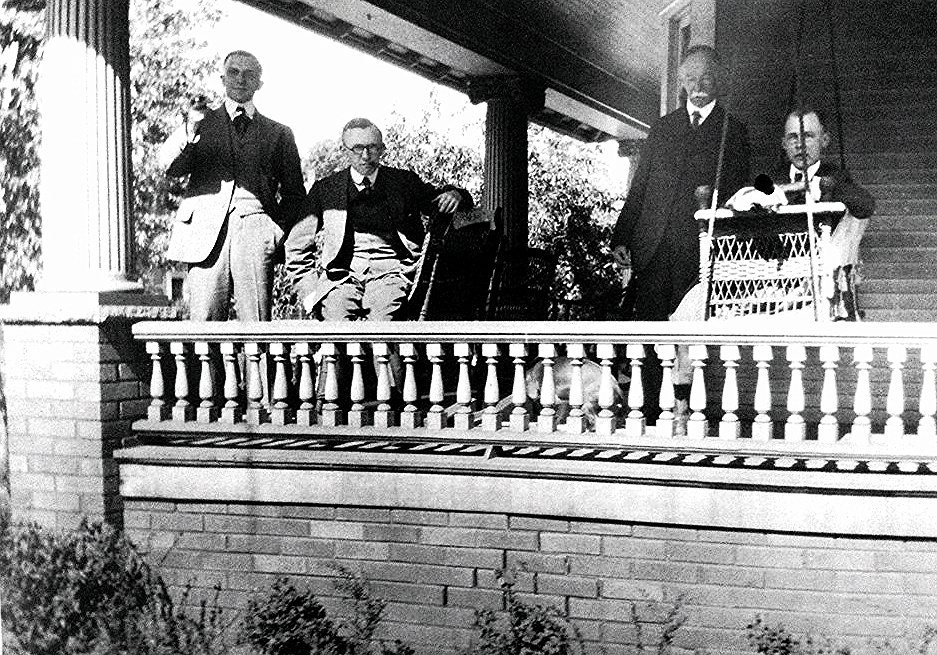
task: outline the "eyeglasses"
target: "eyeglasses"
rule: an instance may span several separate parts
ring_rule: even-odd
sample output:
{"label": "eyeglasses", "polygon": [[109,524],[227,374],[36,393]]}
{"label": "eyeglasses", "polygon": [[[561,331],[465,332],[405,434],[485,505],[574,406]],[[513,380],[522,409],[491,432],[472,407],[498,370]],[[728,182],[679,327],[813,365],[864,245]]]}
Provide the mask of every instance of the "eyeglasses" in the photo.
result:
{"label": "eyeglasses", "polygon": [[357,156],[362,156],[367,151],[373,154],[381,154],[384,152],[385,148],[384,144],[379,143],[377,144],[358,144],[350,147],[343,144],[343,148]]}
{"label": "eyeglasses", "polygon": [[254,81],[258,81],[261,76],[260,72],[252,69],[240,69],[232,66],[226,69],[223,74],[226,77],[234,79],[241,77],[247,80]]}

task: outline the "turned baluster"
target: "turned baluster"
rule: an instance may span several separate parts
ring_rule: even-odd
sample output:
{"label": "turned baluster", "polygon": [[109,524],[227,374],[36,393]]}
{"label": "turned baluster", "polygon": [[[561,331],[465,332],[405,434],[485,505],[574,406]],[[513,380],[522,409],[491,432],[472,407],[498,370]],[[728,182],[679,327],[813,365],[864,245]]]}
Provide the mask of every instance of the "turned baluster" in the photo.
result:
{"label": "turned baluster", "polygon": [[157,342],[146,342],[146,351],[150,356],[152,367],[151,371],[150,388],[151,402],[148,408],[147,416],[149,421],[160,421],[165,420],[171,416],[171,411],[165,400],[165,382],[162,364],[162,357],[165,350],[164,344]]}
{"label": "turned baluster", "polygon": [[821,393],[820,408],[822,415],[818,428],[818,441],[824,443],[836,443],[839,439],[839,427],[836,415],[838,408],[838,394],[836,380],[836,370],[839,359],[839,347],[826,345],[819,348],[819,355],[824,371],[824,379]]}
{"label": "turned baluster", "polygon": [[186,355],[188,348],[188,344],[180,342],[171,342],[169,351],[174,355],[176,371],[175,369],[174,393],[176,400],[172,410],[172,420],[177,421],[191,421],[194,415],[194,410],[189,400],[189,387]]}
{"label": "turned baluster", "polygon": [[937,436],[937,424],[935,424],[935,414],[937,414],[937,383],[935,383],[935,368],[937,368],[937,345],[926,345],[921,348],[922,379],[919,402],[919,411],[921,415],[917,431],[917,437],[932,440]]}
{"label": "turned baluster", "polygon": [[370,424],[370,413],[363,404],[365,397],[365,389],[363,373],[363,364],[365,360],[365,350],[362,344],[358,342],[349,342],[346,346],[346,351],[351,360],[352,372],[350,394],[350,408],[348,414],[348,426],[359,428]]}
{"label": "turned baluster", "polygon": [[258,425],[266,419],[263,403],[263,386],[261,370],[261,362],[263,351],[261,344],[254,342],[248,342],[243,345],[246,358],[247,398],[248,403],[246,415],[246,419],[249,424]]}
{"label": "turned baluster", "polygon": [[431,376],[429,393],[430,407],[426,417],[426,427],[431,430],[443,430],[446,426],[446,420],[445,409],[442,404],[444,400],[444,392],[442,376],[443,349],[440,343],[429,343],[426,347],[427,357],[431,366]]}
{"label": "turned baluster", "polygon": [[271,406],[270,415],[271,423],[275,425],[286,425],[293,422],[293,413],[288,403],[289,391],[288,373],[289,357],[289,345],[281,342],[274,342],[269,345],[269,353],[273,357],[274,367],[274,381],[271,396]]}
{"label": "turned baluster", "polygon": [[472,412],[473,410],[469,363],[471,356],[471,349],[469,343],[455,343],[454,352],[458,362],[458,376],[456,388],[456,404],[453,417],[453,427],[460,430],[470,430],[473,426]]}
{"label": "turned baluster", "polygon": [[646,426],[646,419],[643,413],[644,399],[644,393],[642,375],[642,368],[646,350],[642,344],[627,344],[626,349],[626,358],[630,360],[631,376],[627,400],[629,411],[625,421],[625,436],[629,438],[640,437],[644,435]]}
{"label": "turned baluster", "polygon": [[339,397],[338,364],[339,351],[336,343],[323,343],[319,349],[322,356],[322,363],[325,373],[322,393],[323,401],[321,416],[321,425],[328,427],[336,427],[342,424],[344,416],[338,402]]}
{"label": "turned baluster", "polygon": [[236,344],[232,342],[222,342],[219,347],[222,359],[222,367],[224,376],[223,387],[223,392],[225,399],[224,405],[221,409],[219,421],[228,424],[232,424],[242,421],[243,413],[238,401],[239,390],[238,381],[238,373],[236,349]]}
{"label": "turned baluster", "polygon": [[740,357],[740,350],[738,346],[732,345],[725,345],[720,347],[720,355],[725,371],[725,377],[722,396],[722,407],[723,415],[720,421],[719,430],[719,438],[725,440],[737,440],[740,436],[740,422],[737,413],[739,406],[739,392],[737,378],[738,361]]}
{"label": "turned baluster", "polygon": [[756,413],[752,427],[752,439],[760,441],[767,441],[773,438],[773,422],[769,413],[772,407],[769,371],[770,371],[770,363],[773,359],[773,348],[766,345],[754,345],[753,350],[753,358],[756,363],[757,371],[756,387],[753,402],[753,407]]}
{"label": "turned baluster", "polygon": [[483,399],[485,406],[482,413],[481,424],[482,429],[488,431],[496,431],[500,429],[501,423],[498,406],[500,398],[500,392],[497,374],[497,361],[500,350],[498,344],[482,344],[482,355],[485,359],[486,365],[486,378]]}
{"label": "turned baluster", "polygon": [[217,416],[217,409],[214,404],[215,386],[212,372],[211,351],[209,342],[195,342],[194,351],[198,357],[200,366],[198,392],[200,400],[199,405],[196,410],[196,421],[202,423],[212,422]]}
{"label": "turned baluster", "polygon": [[310,343],[296,343],[293,348],[298,361],[299,377],[297,393],[300,404],[296,412],[296,425],[309,426],[316,424],[315,400],[315,366],[313,358],[313,350]]}
{"label": "turned baluster", "polygon": [[376,399],[378,404],[374,413],[374,423],[375,427],[387,428],[395,425],[394,414],[390,404],[391,394],[390,349],[388,343],[374,343],[372,347],[372,352],[375,359],[377,383],[376,390]]}
{"label": "turned baluster", "polygon": [[787,409],[789,413],[785,426],[785,441],[804,441],[806,437],[806,424],[802,413],[805,408],[805,396],[802,375],[806,359],[806,348],[801,345],[789,345],[786,350],[786,356],[791,372],[790,383],[787,398]]}
{"label": "turned baluster", "polygon": [[613,389],[615,382],[613,374],[614,359],[616,355],[614,344],[598,344],[596,350],[601,368],[601,374],[598,398],[599,411],[596,420],[596,435],[611,436],[615,431],[617,426],[616,422],[615,405],[616,399]]}
{"label": "turned baluster", "polygon": [[851,439],[852,443],[859,445],[867,445],[870,439],[871,431],[871,395],[870,372],[874,355],[873,348],[867,345],[855,346],[853,357],[854,365],[857,371],[855,395],[854,400],[854,411],[856,415],[853,421]]}
{"label": "turned baluster", "polygon": [[705,366],[705,362],[708,357],[707,346],[698,344],[689,346],[688,352],[693,371],[689,403],[691,414],[687,422],[687,437],[691,439],[704,439],[708,434],[709,428],[708,421],[704,413],[707,405],[707,397],[703,370]]}
{"label": "turned baluster", "polygon": [[901,416],[905,409],[905,398],[903,382],[903,372],[904,364],[907,359],[907,348],[903,346],[890,346],[887,350],[887,357],[891,370],[889,386],[886,402],[886,411],[889,416],[885,424],[884,433],[886,437],[893,438],[903,437],[905,433],[904,424]]}
{"label": "turned baluster", "polygon": [[538,354],[541,359],[543,374],[540,389],[540,402],[541,408],[537,420],[538,432],[548,434],[555,432],[557,425],[556,408],[556,394],[553,364],[556,353],[556,348],[554,344],[539,344],[538,349]]}
{"label": "turned baluster", "polygon": [[656,422],[655,433],[659,438],[671,438],[675,436],[674,414],[675,402],[673,375],[676,356],[676,346],[672,344],[658,344],[655,348],[662,370],[662,377],[659,401],[661,412]]}
{"label": "turned baluster", "polygon": [[400,415],[400,425],[405,428],[414,429],[422,426],[422,417],[416,405],[418,397],[415,369],[415,364],[417,360],[417,352],[413,343],[404,343],[399,345],[399,351],[404,363],[404,380],[402,392],[402,399],[404,403],[403,410]]}
{"label": "turned baluster", "polygon": [[517,432],[528,431],[530,419],[527,408],[527,396],[525,370],[525,360],[527,353],[527,348],[525,344],[509,344],[509,355],[512,359],[514,366],[514,372],[511,398],[513,406],[510,418],[510,430]]}
{"label": "turned baluster", "polygon": [[585,356],[585,349],[583,344],[567,344],[566,352],[570,362],[570,385],[568,402],[570,408],[566,423],[568,433],[573,434],[581,434],[585,431],[586,425],[585,420],[582,372],[583,360]]}

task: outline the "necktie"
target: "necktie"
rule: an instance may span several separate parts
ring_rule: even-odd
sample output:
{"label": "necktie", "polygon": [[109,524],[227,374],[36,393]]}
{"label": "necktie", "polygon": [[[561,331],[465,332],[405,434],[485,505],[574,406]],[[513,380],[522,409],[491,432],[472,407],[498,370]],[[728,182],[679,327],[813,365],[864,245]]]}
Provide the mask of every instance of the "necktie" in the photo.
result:
{"label": "necktie", "polygon": [[372,188],[371,180],[367,177],[363,177],[361,184],[361,188],[359,192],[362,195],[368,195]]}
{"label": "necktie", "polygon": [[246,114],[245,110],[242,106],[238,106],[235,111],[235,115],[233,121],[234,126],[236,131],[239,135],[243,135],[246,131],[251,121],[250,117]]}
{"label": "necktie", "polygon": [[701,112],[692,112],[692,126],[694,130],[700,127],[701,120]]}
{"label": "necktie", "polygon": [[802,183],[804,179],[803,173],[799,172],[795,174],[794,179],[794,183]]}

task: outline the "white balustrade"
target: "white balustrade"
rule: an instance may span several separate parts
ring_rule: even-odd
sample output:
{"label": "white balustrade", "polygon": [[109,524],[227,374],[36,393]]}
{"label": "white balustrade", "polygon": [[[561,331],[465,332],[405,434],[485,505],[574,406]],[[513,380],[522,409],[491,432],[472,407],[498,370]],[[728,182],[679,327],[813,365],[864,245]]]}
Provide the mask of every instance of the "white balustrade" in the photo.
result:
{"label": "white balustrade", "polygon": [[[349,330],[299,328],[278,332],[277,322],[239,332],[234,326],[201,324],[190,336],[165,324],[146,324],[146,352],[152,367],[149,382],[150,400],[143,429],[158,430],[160,424],[193,422],[193,430],[225,432],[240,425],[248,431],[274,434],[278,428],[302,427],[314,434],[350,434],[346,431],[373,425],[382,438],[448,438],[507,439],[529,444],[543,438],[604,447],[656,440],[664,451],[743,449],[749,462],[779,450],[828,449],[842,466],[881,468],[880,461],[855,455],[894,444],[922,450],[921,464],[937,461],[937,337],[908,325],[901,334],[884,336],[870,327],[837,325],[846,335],[818,325],[815,335],[791,335],[778,329],[740,335],[710,324],[686,325],[615,324],[615,331],[640,326],[641,332],[616,334],[603,324],[590,324],[577,331],[576,324],[534,324],[543,333],[512,333],[505,324],[432,325],[425,335],[404,325],[398,334],[389,328]],[[691,384],[686,435],[675,429],[674,378],[679,352],[688,353]],[[645,388],[647,366],[660,366],[661,388]],[[617,376],[630,376],[623,408],[617,392]],[[644,408],[657,404],[662,411],[655,424],[649,424]],[[783,348],[785,365],[773,366],[776,349]],[[528,393],[539,401],[537,414],[530,414]],[[650,357],[647,344],[655,344],[656,357]],[[669,461],[673,455],[659,454],[658,461]],[[528,375],[536,364],[538,376]]]}

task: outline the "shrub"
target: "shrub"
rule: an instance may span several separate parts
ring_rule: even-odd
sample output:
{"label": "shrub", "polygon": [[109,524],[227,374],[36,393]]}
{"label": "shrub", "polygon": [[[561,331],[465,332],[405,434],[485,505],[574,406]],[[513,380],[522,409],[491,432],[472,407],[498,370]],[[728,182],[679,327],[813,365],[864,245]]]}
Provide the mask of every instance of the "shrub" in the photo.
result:
{"label": "shrub", "polygon": [[555,608],[527,602],[518,598],[514,590],[514,576],[503,571],[497,571],[505,608],[504,613],[486,609],[476,611],[475,625],[479,632],[478,642],[464,652],[465,655],[566,655],[583,652],[582,640],[578,631],[565,614]]}
{"label": "shrub", "polygon": [[384,601],[373,596],[364,578],[341,567],[336,568],[341,577],[334,585],[352,601],[353,615],[351,620],[333,620],[328,617],[325,609],[310,590],[299,591],[286,577],[277,579],[266,596],[249,601],[238,642],[248,644],[263,655],[412,655],[413,650],[398,640],[390,644],[378,639],[374,636],[382,618],[385,605]]}
{"label": "shrub", "polygon": [[11,652],[45,655],[91,652],[113,654],[167,655],[176,653],[190,655],[213,655],[224,652],[225,646],[220,637],[220,610],[203,602],[198,617],[190,617],[184,608],[188,598],[188,590],[179,605],[174,603],[161,579],[150,568],[129,540],[110,527],[85,521],[73,533],[53,534],[36,525],[12,526],[4,519],[0,536],[0,600],[4,630],[15,637],[17,645]]}
{"label": "shrub", "polygon": [[852,651],[847,647],[833,645],[829,639],[818,639],[808,636],[802,640],[797,638],[782,625],[772,626],[766,625],[761,616],[756,616],[752,623],[747,626],[747,633],[749,644],[754,648],[755,652],[767,655],[849,655]]}
{"label": "shrub", "polygon": [[[652,652],[658,655],[664,655],[673,651],[676,634],[686,622],[686,616],[683,610],[685,596],[681,594],[669,605],[647,601],[644,603],[646,612],[642,612],[637,602],[631,601],[629,619],[635,630],[638,653]],[[645,629],[648,624],[660,625],[655,642],[651,644],[644,643],[649,640]],[[646,650],[649,645],[653,650]]]}

